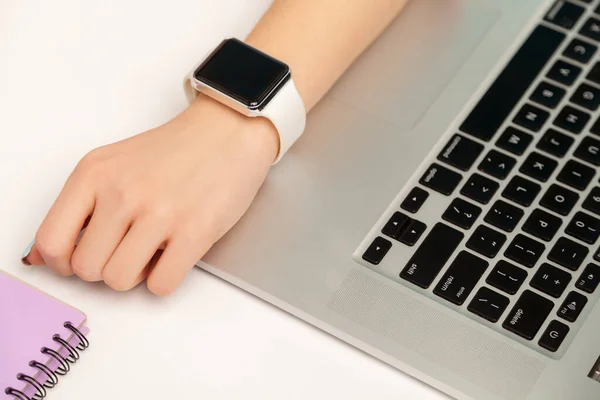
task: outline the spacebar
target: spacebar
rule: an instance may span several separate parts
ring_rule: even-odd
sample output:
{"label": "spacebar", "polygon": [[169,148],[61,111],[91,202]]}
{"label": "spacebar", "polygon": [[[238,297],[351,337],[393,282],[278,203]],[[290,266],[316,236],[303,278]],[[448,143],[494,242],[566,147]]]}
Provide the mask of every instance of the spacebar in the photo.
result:
{"label": "spacebar", "polygon": [[485,141],[489,141],[497,131],[540,72],[545,66],[565,37],[564,34],[543,26],[538,26],[524,43],[487,91],[461,126],[462,131]]}
{"label": "spacebar", "polygon": [[400,277],[423,288],[428,288],[450,257],[454,252],[464,237],[463,233],[442,223],[437,223],[411,258],[400,274]]}

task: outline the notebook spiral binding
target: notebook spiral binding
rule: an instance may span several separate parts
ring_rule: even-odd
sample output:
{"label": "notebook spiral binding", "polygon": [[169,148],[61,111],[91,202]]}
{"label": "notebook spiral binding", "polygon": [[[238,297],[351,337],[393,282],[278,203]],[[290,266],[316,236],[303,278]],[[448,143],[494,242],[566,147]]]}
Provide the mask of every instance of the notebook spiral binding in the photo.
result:
{"label": "notebook spiral binding", "polygon": [[22,400],[41,400],[45,398],[47,394],[47,389],[51,389],[58,384],[59,377],[67,374],[70,370],[70,365],[75,363],[79,359],[80,351],[83,351],[89,347],[89,341],[82,333],[69,322],[65,322],[64,327],[70,330],[79,340],[79,344],[75,347],[69,343],[58,334],[53,336],[52,340],[64,348],[69,354],[63,357],[58,351],[45,347],[40,350],[41,353],[47,355],[60,364],[54,372],[46,365],[35,360],[30,362],[29,366],[35,368],[48,378],[45,382],[40,382],[31,376],[24,374],[18,374],[17,379],[30,385],[37,391],[31,397],[22,391],[11,387],[5,389],[6,394],[14,396],[15,399]]}

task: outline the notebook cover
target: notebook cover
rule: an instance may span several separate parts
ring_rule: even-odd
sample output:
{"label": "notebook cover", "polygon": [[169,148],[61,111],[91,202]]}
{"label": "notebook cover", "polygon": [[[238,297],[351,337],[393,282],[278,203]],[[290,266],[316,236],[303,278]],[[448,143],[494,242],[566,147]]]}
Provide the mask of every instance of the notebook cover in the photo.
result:
{"label": "notebook cover", "polygon": [[70,343],[76,345],[80,342],[71,331],[64,327],[65,322],[69,322],[84,333],[88,331],[83,327],[86,317],[82,312],[50,296],[7,274],[0,270],[0,397],[13,400],[13,396],[5,395],[5,388],[10,387],[24,391],[28,394],[34,393],[25,382],[16,379],[17,374],[21,373],[36,378],[41,382],[45,382],[46,376],[37,369],[29,366],[30,361],[35,360],[55,370],[58,365],[52,358],[39,352],[44,346],[58,351],[65,357],[69,352],[51,339],[56,334]]}

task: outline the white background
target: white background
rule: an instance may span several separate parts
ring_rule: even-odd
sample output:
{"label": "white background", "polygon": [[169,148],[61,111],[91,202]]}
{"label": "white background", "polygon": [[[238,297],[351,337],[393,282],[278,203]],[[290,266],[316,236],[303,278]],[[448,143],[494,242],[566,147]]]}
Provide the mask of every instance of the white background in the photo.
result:
{"label": "white background", "polygon": [[19,257],[77,160],[93,147],[116,141],[166,121],[185,107],[181,84],[183,75],[216,43],[226,36],[244,37],[268,7],[269,0],[180,0],[152,1],[0,0],[0,251],[0,267],[87,312],[92,346],[67,378],[49,395],[48,399],[170,399],[183,398],[218,399],[441,399],[445,396],[303,322],[196,268],[177,292],[168,298],[154,298],[143,285],[129,293],[116,293],[100,284],[89,284],[74,278],[59,278],[44,268],[20,266]]}

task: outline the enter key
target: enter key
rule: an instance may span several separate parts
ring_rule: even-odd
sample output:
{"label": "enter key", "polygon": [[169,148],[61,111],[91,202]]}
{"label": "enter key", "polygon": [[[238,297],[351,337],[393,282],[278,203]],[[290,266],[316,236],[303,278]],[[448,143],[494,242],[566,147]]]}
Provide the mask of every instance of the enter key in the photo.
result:
{"label": "enter key", "polygon": [[457,305],[462,305],[485,272],[488,266],[488,262],[466,251],[462,251],[458,255],[438,283],[434,291],[435,294]]}

